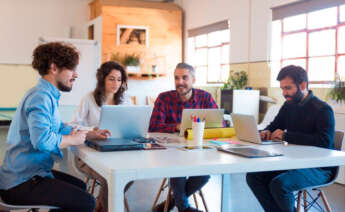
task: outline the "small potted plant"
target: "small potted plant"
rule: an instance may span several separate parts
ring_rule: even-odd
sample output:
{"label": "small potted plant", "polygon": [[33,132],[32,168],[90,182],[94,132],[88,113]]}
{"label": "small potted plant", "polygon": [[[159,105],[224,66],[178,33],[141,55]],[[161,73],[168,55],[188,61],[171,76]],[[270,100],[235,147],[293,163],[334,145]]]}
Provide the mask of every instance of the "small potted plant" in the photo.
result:
{"label": "small potted plant", "polygon": [[247,72],[243,71],[235,72],[232,70],[231,69],[230,74],[228,80],[224,83],[223,88],[224,89],[244,89],[248,82],[248,76]]}
{"label": "small potted plant", "polygon": [[134,54],[129,54],[124,56],[123,63],[126,67],[127,71],[131,73],[139,73],[140,71],[140,59],[138,55]]}
{"label": "small potted plant", "polygon": [[328,94],[328,97],[337,103],[345,103],[345,82],[341,80],[339,75],[337,72],[335,78],[334,82],[334,86],[330,91]]}

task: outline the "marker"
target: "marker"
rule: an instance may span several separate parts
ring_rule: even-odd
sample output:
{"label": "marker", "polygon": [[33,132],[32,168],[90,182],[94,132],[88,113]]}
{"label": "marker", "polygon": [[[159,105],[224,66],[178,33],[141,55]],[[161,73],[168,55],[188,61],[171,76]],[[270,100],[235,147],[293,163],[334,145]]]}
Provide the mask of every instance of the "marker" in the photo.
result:
{"label": "marker", "polygon": [[198,121],[197,120],[195,115],[193,121],[194,122]]}
{"label": "marker", "polygon": [[200,118],[198,116],[197,121],[198,122],[200,122]]}

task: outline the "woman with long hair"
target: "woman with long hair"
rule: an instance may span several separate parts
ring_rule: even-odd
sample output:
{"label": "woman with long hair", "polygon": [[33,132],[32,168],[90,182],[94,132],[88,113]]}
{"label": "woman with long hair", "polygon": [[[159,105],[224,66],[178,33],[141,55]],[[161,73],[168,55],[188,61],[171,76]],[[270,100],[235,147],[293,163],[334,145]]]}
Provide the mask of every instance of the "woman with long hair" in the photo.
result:
{"label": "woman with long hair", "polygon": [[[90,130],[98,129],[99,125],[101,109],[101,105],[115,105],[130,104],[130,100],[123,94],[127,89],[127,75],[125,69],[120,64],[110,61],[102,64],[98,70],[96,75],[97,79],[97,84],[95,90],[83,97],[75,113],[73,124],[84,127]],[[100,175],[78,158],[76,158],[76,162],[79,169],[89,177],[96,179],[100,183],[100,188],[96,203],[96,212],[108,212],[108,192],[106,180]]]}

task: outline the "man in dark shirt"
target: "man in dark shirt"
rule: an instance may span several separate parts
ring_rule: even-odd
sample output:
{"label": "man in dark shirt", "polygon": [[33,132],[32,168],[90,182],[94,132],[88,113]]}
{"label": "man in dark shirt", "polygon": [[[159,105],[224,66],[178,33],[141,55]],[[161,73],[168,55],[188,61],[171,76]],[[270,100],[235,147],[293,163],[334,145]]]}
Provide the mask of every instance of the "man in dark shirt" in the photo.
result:
{"label": "man in dark shirt", "polygon": [[[273,121],[266,129],[260,132],[261,139],[266,139],[283,140],[293,144],[307,145],[333,149],[334,147],[334,115],[330,106],[313,95],[312,91],[308,91],[308,81],[307,74],[304,69],[298,66],[290,65],[282,69],[278,75],[277,80],[280,81],[280,86],[286,101]],[[323,184],[329,181],[332,176],[332,172],[333,168],[328,167],[326,168],[315,168],[291,170],[250,173],[247,174],[247,182],[249,186],[265,211],[280,212],[278,211],[291,212],[295,211],[295,200],[293,192],[310,186],[319,185]]]}
{"label": "man in dark shirt", "polygon": [[[212,97],[208,92],[198,89],[192,88],[194,81],[195,83],[194,68],[186,63],[179,63],[176,67],[174,74],[176,90],[161,93],[156,100],[150,122],[149,132],[158,132],[173,133],[180,130],[180,124],[182,116],[182,112],[184,108],[219,108]],[[170,183],[174,196],[173,200],[169,202],[168,211],[172,210],[176,204],[179,212],[199,212],[201,211],[191,207],[188,202],[188,197],[200,189],[206,184],[210,177],[211,176],[194,176],[189,178],[183,177],[171,178]],[[155,208],[154,212],[163,212],[165,202],[163,202]]]}

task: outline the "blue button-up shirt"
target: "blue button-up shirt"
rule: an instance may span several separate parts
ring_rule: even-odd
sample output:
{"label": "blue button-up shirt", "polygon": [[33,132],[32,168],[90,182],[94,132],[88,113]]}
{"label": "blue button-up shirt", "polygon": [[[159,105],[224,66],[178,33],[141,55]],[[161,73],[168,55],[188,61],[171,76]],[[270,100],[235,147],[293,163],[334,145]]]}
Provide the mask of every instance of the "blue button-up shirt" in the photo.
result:
{"label": "blue button-up shirt", "polygon": [[59,90],[52,84],[44,79],[40,79],[36,87],[27,92],[22,101],[18,107],[9,129],[7,140],[7,146],[5,158],[3,164],[0,168],[0,189],[5,190],[12,188],[22,183],[27,181],[34,176],[38,175],[44,177],[53,177],[51,170],[55,160],[59,160],[64,156],[59,147],[62,140],[62,136],[70,134],[72,127],[64,125],[61,121],[58,109],[58,103],[60,96]]}

